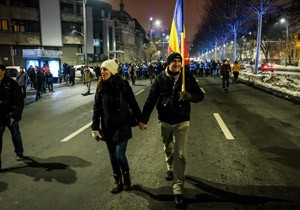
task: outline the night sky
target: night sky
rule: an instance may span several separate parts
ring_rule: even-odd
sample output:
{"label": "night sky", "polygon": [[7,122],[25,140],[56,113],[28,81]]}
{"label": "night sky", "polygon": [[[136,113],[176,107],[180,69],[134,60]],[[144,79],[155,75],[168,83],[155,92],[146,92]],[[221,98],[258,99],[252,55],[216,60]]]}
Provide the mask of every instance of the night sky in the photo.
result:
{"label": "night sky", "polygon": [[[173,16],[176,0],[123,0],[125,6],[125,10],[130,14],[132,18],[136,18],[146,31],[148,31],[150,27],[150,23],[149,18],[153,17],[154,21],[157,19],[161,20],[162,27],[170,29],[171,27],[171,23]],[[192,41],[195,33],[196,33],[197,25],[200,21],[200,14],[199,9],[201,12],[202,5],[204,4],[204,0],[184,0],[184,9],[186,32],[186,36],[188,43]],[[114,10],[119,10],[120,0],[101,0],[111,4]]]}

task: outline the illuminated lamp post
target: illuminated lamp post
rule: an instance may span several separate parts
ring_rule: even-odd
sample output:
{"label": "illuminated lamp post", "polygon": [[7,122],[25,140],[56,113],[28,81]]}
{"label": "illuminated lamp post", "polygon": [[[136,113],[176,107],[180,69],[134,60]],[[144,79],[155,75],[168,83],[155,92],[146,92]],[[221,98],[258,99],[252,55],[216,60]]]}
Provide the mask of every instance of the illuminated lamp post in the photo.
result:
{"label": "illuminated lamp post", "polygon": [[79,32],[75,30],[72,31],[72,33],[77,33],[81,35],[82,37],[83,35],[84,43],[83,49],[84,53],[84,62],[87,66],[88,62],[87,55],[87,32],[86,15],[86,6],[87,0],[81,0],[83,1],[79,1],[77,2],[82,2],[83,8],[83,33]]}
{"label": "illuminated lamp post", "polygon": [[288,22],[287,18],[283,18],[279,21],[282,23],[285,23],[286,29],[286,41],[285,46],[286,44],[285,49],[285,66],[287,66],[288,54],[288,41],[289,31]]}

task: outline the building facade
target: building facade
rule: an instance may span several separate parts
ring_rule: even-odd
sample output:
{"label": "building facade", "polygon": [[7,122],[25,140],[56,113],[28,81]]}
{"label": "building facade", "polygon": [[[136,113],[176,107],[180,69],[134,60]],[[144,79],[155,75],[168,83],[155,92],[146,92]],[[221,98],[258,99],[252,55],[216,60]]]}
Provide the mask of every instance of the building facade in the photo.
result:
{"label": "building facade", "polygon": [[[120,11],[114,11],[111,5],[102,1],[90,0],[79,1],[75,0],[0,0],[0,62],[9,65],[25,66],[22,50],[35,49],[58,51],[62,53],[61,63],[68,63],[72,65],[87,63],[99,63],[108,58],[117,57],[123,61],[128,62],[139,58],[142,53],[140,46],[143,46],[143,42],[146,36],[144,31],[138,22],[125,12],[123,2],[120,3]],[[126,20],[119,18],[118,14],[126,14]],[[84,30],[84,20],[86,24],[86,30]],[[85,53],[87,57],[86,62],[84,58]]]}

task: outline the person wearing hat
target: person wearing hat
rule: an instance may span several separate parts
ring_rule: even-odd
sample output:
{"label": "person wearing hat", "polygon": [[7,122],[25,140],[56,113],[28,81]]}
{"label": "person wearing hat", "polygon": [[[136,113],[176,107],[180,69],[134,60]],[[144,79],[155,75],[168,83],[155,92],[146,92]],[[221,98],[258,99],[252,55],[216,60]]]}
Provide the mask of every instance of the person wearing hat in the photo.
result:
{"label": "person wearing hat", "polygon": [[224,92],[228,92],[229,86],[229,80],[231,71],[231,67],[227,59],[224,59],[220,69],[220,73],[222,80],[222,84],[223,90]]}
{"label": "person wearing hat", "polygon": [[85,84],[87,87],[87,92],[82,94],[84,96],[90,95],[91,84],[94,78],[94,75],[90,70],[88,66],[85,66],[84,69],[83,79]]}
{"label": "person wearing hat", "polygon": [[17,82],[6,74],[6,67],[4,64],[0,64],[0,171],[1,169],[1,160],[2,144],[3,136],[6,126],[10,130],[13,143],[15,150],[16,156],[16,160],[19,161],[24,159],[23,150],[23,146],[21,134],[19,128],[19,122],[21,119],[24,106],[24,100],[23,95],[19,86]]}
{"label": "person wearing hat", "polygon": [[141,112],[131,87],[128,81],[123,79],[118,73],[118,65],[117,60],[113,59],[104,61],[101,65],[101,78],[98,80],[93,109],[92,126],[91,124],[92,131],[92,135],[97,141],[102,140],[106,142],[109,154],[115,181],[111,190],[111,193],[118,193],[124,190],[130,190],[131,184],[128,161],[125,153],[128,141],[128,140],[132,138],[132,130],[131,117],[138,122],[141,116]]}
{"label": "person wearing hat", "polygon": [[196,103],[202,101],[204,98],[204,94],[201,90],[194,77],[187,71],[185,71],[185,91],[181,91],[182,83],[182,58],[180,54],[176,52],[172,52],[167,57],[166,67],[164,71],[157,75],[152,85],[147,99],[143,108],[141,121],[139,124],[140,129],[144,130],[147,129],[147,123],[153,110],[156,105],[161,128],[161,134],[164,145],[165,156],[167,165],[167,172],[164,178],[169,181],[173,180],[173,192],[176,204],[183,204],[183,198],[182,193],[185,176],[186,156],[186,150],[188,141],[188,137],[190,125],[190,120],[191,102]]}

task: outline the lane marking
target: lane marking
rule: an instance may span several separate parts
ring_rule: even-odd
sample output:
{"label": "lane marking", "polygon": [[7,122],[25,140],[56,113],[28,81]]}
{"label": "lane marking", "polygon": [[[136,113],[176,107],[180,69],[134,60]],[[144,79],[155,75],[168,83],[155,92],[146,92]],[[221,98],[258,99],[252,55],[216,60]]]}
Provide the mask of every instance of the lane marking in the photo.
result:
{"label": "lane marking", "polygon": [[143,92],[145,89],[143,89],[141,90],[136,93],[135,92],[135,96],[136,96]]}
{"label": "lane marking", "polygon": [[219,125],[227,140],[233,140],[234,138],[224,122],[221,117],[218,113],[215,113],[213,114]]}
{"label": "lane marking", "polygon": [[[87,124],[82,127],[76,131],[64,138],[65,139],[60,140],[60,142],[66,142],[73,138],[74,137],[82,132],[88,128],[92,125],[92,122],[91,122]],[[135,96],[136,96],[143,92],[145,90],[143,89],[141,90],[136,93],[135,92]]]}
{"label": "lane marking", "polygon": [[202,88],[200,88],[203,93],[206,94],[205,90]]}
{"label": "lane marking", "polygon": [[92,125],[92,122],[89,123],[79,129],[73,133],[69,135],[60,141],[61,142],[66,142],[68,141],[83,131]]}

